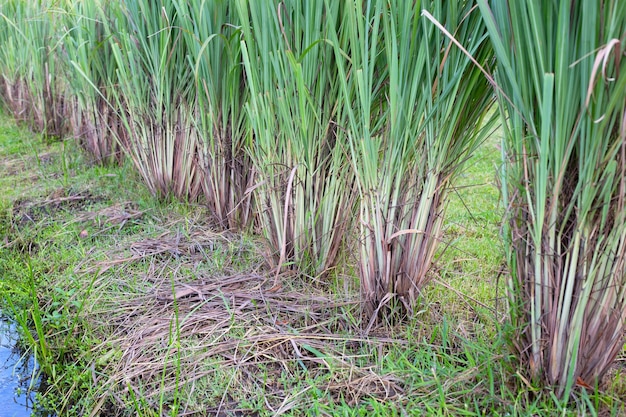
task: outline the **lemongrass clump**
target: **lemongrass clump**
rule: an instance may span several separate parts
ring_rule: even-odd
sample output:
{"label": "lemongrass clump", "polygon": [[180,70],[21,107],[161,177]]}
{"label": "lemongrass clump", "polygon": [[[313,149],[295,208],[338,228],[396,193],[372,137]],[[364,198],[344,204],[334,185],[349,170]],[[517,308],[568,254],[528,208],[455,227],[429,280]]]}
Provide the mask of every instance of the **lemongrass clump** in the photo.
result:
{"label": "lemongrass clump", "polygon": [[53,17],[58,11],[52,2],[44,1],[33,4],[22,0],[14,0],[3,3],[0,11],[3,29],[0,35],[3,82],[4,101],[18,121],[25,122],[34,130],[49,136],[62,136],[65,132],[65,98],[64,85],[59,75],[59,64],[56,56],[59,45],[58,20]]}
{"label": "lemongrass clump", "polygon": [[242,110],[248,96],[241,56],[239,22],[233,2],[221,0],[210,2],[175,1],[180,23],[194,77],[198,119],[196,125],[202,145],[199,149],[202,171],[202,190],[208,206],[220,226],[227,228],[241,228],[249,225],[252,218],[252,198],[249,190],[253,185],[254,171],[249,154],[245,146],[250,134],[246,112]]}
{"label": "lemongrass clump", "polygon": [[242,47],[249,97],[246,109],[255,140],[249,145],[257,177],[254,193],[260,228],[270,243],[270,259],[275,266],[292,266],[305,273],[315,276],[321,276],[335,266],[342,238],[351,218],[354,195],[344,135],[339,126],[343,126],[342,111],[339,102],[339,84],[332,47],[326,40],[328,31],[336,31],[338,4],[326,9],[323,0],[306,2],[294,1],[251,2],[242,0],[237,2],[243,36]]}
{"label": "lemongrass clump", "polygon": [[178,22],[176,9],[172,2],[163,2],[162,7],[156,8],[149,0],[142,0],[123,4],[111,3],[107,5],[107,14],[102,13],[105,34],[110,46],[116,69],[113,77],[107,81],[106,90],[110,95],[114,110],[123,128],[118,131],[118,139],[152,193],[161,197],[172,196],[183,199],[196,200],[201,193],[202,173],[199,164],[198,149],[201,145],[195,126],[197,118],[192,74],[190,70],[185,44],[182,39],[182,28]]}
{"label": "lemongrass clump", "polygon": [[24,22],[22,17],[25,13],[25,2],[13,2],[3,2],[0,6],[0,70],[2,74],[1,86],[2,84],[2,101],[5,106],[13,115],[17,120],[21,117],[25,118],[28,113],[27,100],[23,96],[25,93],[25,88],[20,88],[19,85],[23,76],[22,71],[24,58],[21,57],[26,55],[22,33],[15,27],[17,22]]}
{"label": "lemongrass clump", "polygon": [[80,1],[71,3],[63,18],[64,30],[62,59],[66,64],[65,76],[67,80],[69,96],[67,100],[69,131],[79,142],[83,148],[96,161],[103,164],[122,161],[122,150],[116,138],[124,136],[122,123],[111,103],[112,97],[107,90],[107,84],[115,75],[116,67],[110,44],[106,41],[104,26],[102,22],[102,14],[106,14],[106,2],[94,1],[84,2]]}
{"label": "lemongrass clump", "polygon": [[8,8],[6,3],[2,3],[0,6],[0,103],[5,109],[10,110],[10,103],[9,98],[11,83],[11,79],[15,78],[16,66],[15,61],[8,58],[14,55],[10,53],[13,48],[14,31],[12,31],[7,16]]}
{"label": "lemongrass clump", "polygon": [[626,210],[624,206],[626,183],[626,62],[623,58],[626,39],[626,4],[622,1],[588,2],[499,1],[489,3],[481,0],[479,4],[487,24],[498,62],[497,82],[502,113],[506,116],[503,150],[502,194],[508,211],[504,231],[510,274],[508,282],[511,322],[516,331],[512,343],[531,377],[555,388],[556,394],[566,401],[574,385],[595,385],[606,372],[623,346],[626,314]]}
{"label": "lemongrass clump", "polygon": [[[448,28],[483,66],[490,61],[490,51],[481,17],[471,1],[455,2],[431,1],[413,2],[381,1],[353,1],[346,5],[339,31],[333,35],[342,86],[342,107],[349,117],[349,123],[343,127],[348,133],[350,158],[360,196],[360,275],[362,291],[368,315],[375,315],[381,308],[399,304],[411,311],[430,277],[429,272],[442,230],[442,222],[451,178],[458,173],[469,153],[477,146],[486,131],[481,122],[491,103],[492,92],[487,82],[470,60],[433,22],[438,22]],[[422,17],[422,9],[428,10],[432,20]]]}

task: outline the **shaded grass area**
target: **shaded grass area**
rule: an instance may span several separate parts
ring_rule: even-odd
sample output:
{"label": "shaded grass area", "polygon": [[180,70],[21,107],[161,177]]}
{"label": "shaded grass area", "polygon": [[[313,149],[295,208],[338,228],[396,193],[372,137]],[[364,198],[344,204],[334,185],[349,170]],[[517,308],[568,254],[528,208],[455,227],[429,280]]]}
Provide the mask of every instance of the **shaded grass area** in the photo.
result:
{"label": "shaded grass area", "polygon": [[623,398],[626,394],[621,361],[599,391],[581,392],[570,409],[561,409],[549,392],[537,390],[518,370],[501,337],[502,292],[496,291],[502,262],[502,249],[497,238],[500,216],[494,178],[498,155],[495,139],[488,141],[472,156],[465,175],[455,184],[457,192],[448,209],[443,249],[437,257],[436,284],[426,288],[420,312],[406,322],[369,326],[361,320],[358,294],[350,262],[328,282],[311,284],[307,277],[284,274],[280,290],[271,292],[273,277],[264,265],[262,242],[253,236],[212,231],[203,206],[155,202],[130,167],[104,168],[90,165],[71,141],[46,143],[0,117],[0,270],[3,308],[23,324],[23,347],[37,355],[50,387],[40,397],[40,405],[63,415],[439,415],[617,415],[624,412]]}

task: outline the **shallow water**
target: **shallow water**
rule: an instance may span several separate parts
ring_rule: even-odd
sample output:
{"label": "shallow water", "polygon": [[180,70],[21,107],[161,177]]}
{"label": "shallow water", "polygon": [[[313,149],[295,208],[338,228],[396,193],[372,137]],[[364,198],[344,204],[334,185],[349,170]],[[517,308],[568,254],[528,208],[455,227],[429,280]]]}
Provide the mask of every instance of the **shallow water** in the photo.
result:
{"label": "shallow water", "polygon": [[[5,318],[0,316],[0,417],[30,417],[33,413],[33,402],[35,395],[33,391],[29,389],[34,372],[37,368],[33,357],[24,355],[15,348],[18,338],[14,324]],[[32,386],[37,385],[34,380]]]}

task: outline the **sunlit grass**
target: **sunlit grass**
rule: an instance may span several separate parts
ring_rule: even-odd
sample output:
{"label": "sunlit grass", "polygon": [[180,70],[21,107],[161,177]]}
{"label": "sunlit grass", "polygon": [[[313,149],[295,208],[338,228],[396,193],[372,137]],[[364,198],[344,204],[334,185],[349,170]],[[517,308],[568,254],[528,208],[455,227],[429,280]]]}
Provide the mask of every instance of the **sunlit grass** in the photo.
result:
{"label": "sunlit grass", "polygon": [[494,335],[497,331],[497,322],[506,312],[505,286],[506,274],[504,267],[504,252],[500,238],[501,212],[498,187],[496,181],[500,158],[498,130],[477,149],[468,160],[463,171],[453,183],[444,223],[442,239],[435,261],[436,283],[425,291],[428,302],[440,304],[464,326],[474,327],[477,316],[487,324],[483,329]]}

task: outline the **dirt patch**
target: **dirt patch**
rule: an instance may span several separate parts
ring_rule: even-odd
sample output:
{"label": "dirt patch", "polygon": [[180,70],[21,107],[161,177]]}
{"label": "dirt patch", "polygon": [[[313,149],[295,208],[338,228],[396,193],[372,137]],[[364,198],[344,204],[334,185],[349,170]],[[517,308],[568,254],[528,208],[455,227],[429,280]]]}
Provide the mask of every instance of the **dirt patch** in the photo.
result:
{"label": "dirt patch", "polygon": [[30,170],[38,165],[43,166],[47,166],[53,164],[57,154],[52,152],[46,152],[48,153],[43,153],[36,156],[22,157],[7,159],[2,159],[0,162],[0,173],[7,176],[16,176]]}
{"label": "dirt patch", "polygon": [[5,248],[11,248],[21,253],[26,253],[33,255],[38,252],[40,244],[35,237],[25,237],[31,233],[25,234],[21,232],[30,226],[39,225],[45,221],[53,222],[57,219],[56,214],[61,211],[72,212],[78,212],[93,204],[101,202],[104,198],[92,195],[88,190],[80,191],[74,191],[60,188],[41,198],[25,198],[14,201],[12,207],[5,211],[0,217],[0,222],[2,234],[0,234],[0,244]]}

